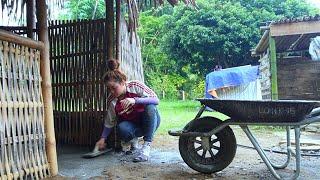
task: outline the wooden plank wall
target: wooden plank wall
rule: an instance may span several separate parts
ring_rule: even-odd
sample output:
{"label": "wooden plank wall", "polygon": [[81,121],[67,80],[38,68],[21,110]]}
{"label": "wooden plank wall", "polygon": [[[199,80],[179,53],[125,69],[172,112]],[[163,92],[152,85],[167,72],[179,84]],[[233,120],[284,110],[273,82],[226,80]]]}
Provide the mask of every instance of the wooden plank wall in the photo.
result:
{"label": "wooden plank wall", "polygon": [[309,59],[298,57],[294,58],[283,58],[278,60],[278,85],[279,99],[287,99],[308,100],[320,100],[320,61],[313,61]]}
{"label": "wooden plank wall", "polygon": [[103,120],[103,111],[106,105],[106,94],[107,92],[100,79],[106,70],[106,56],[105,19],[98,20],[61,21],[51,21],[49,27],[49,32],[52,80],[56,139],[59,144],[93,145],[100,136],[102,131]]}
{"label": "wooden plank wall", "polygon": [[34,49],[0,40],[0,100],[0,150],[1,154],[0,163],[0,179],[42,179],[49,176],[48,163],[46,155],[45,144],[44,117],[43,101],[41,87],[40,64],[40,52]]}

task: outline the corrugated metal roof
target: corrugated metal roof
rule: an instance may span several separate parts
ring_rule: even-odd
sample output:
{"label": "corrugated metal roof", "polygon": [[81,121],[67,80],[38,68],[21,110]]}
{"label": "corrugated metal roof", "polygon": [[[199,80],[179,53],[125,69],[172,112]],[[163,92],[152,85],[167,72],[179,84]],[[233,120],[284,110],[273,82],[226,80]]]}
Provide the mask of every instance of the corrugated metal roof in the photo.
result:
{"label": "corrugated metal roof", "polygon": [[314,21],[319,21],[320,19],[320,14],[318,14],[314,16],[306,16],[295,18],[284,18],[277,21],[274,21],[270,23],[272,24],[283,24],[290,23],[299,22]]}
{"label": "corrugated metal roof", "polygon": [[[307,50],[309,46],[310,42],[311,39],[317,36],[320,36],[320,30],[319,28],[319,32],[309,33],[304,33],[291,35],[279,36],[273,37],[275,38],[276,46],[277,50],[276,48],[277,53],[279,53],[287,51],[296,51]],[[252,52],[252,55],[257,55],[262,53],[266,51],[269,46],[269,32],[270,28],[278,28],[277,25],[288,24],[292,23],[309,22],[319,21],[320,24],[320,14],[313,16],[307,16],[296,18],[285,18],[269,23],[269,25],[263,27],[266,29],[266,30],[263,35],[259,42],[255,48]]]}

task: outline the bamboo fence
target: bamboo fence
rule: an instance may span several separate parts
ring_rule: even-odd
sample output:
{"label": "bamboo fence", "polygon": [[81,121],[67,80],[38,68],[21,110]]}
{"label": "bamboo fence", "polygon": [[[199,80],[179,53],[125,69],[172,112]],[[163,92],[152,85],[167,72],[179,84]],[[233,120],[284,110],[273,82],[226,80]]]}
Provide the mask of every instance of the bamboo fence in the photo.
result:
{"label": "bamboo fence", "polygon": [[[101,79],[106,70],[107,52],[106,26],[105,19],[99,19],[97,20],[57,21],[51,21],[49,26],[50,55],[53,93],[53,97],[56,139],[59,144],[93,145],[99,138],[102,132],[104,113],[106,109],[106,101],[107,91]],[[121,47],[121,68],[131,80],[135,79],[143,81],[143,72],[139,40],[135,32],[129,32],[127,22],[122,18],[120,31]]]}
{"label": "bamboo fence", "polygon": [[106,96],[107,92],[105,87],[100,79],[106,70],[106,42],[105,19],[98,20],[61,21],[51,21],[49,27],[50,55],[53,92],[53,107],[54,113],[56,138],[59,144],[93,145],[99,138],[101,134],[103,125],[103,110],[106,109]]}
{"label": "bamboo fence", "polygon": [[[54,123],[56,139],[58,144],[93,145],[100,136],[102,131],[104,114],[106,107],[106,97],[107,91],[100,79],[107,69],[106,67],[107,55],[106,23],[105,19],[92,20],[61,21],[55,20],[49,22],[50,62],[52,82],[53,111],[54,115]],[[135,31],[130,30],[128,22],[121,18],[120,27],[120,60],[121,68],[127,75],[129,80],[137,80],[144,81],[142,62],[139,39]],[[8,30],[15,32],[17,27],[7,27]]]}
{"label": "bamboo fence", "polygon": [[42,179],[50,176],[49,167],[46,154],[45,140],[46,136],[44,128],[44,110],[41,86],[40,65],[40,53],[39,49],[43,48],[43,44],[27,39],[20,38],[19,36],[9,35],[3,36],[3,31],[0,31],[0,77],[1,81],[0,86],[0,139],[1,143],[0,152],[0,171],[1,179],[14,179],[21,178]]}

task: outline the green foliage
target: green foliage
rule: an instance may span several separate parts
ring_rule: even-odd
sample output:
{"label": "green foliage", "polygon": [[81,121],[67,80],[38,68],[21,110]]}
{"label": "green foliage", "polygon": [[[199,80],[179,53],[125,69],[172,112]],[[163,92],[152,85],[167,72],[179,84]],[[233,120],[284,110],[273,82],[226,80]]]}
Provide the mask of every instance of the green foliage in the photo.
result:
{"label": "green foliage", "polygon": [[[255,47],[261,37],[261,33],[259,30],[260,23],[279,19],[285,17],[296,17],[320,13],[319,9],[316,9],[307,4],[306,0],[197,0],[198,8],[182,5],[182,3],[174,8],[168,4],[157,8],[145,9],[139,14],[140,26],[138,30],[141,41],[143,64],[146,82],[151,88],[155,90],[160,97],[165,91],[165,97],[169,99],[176,99],[181,97],[181,90],[185,91],[187,99],[192,99],[204,96],[204,78],[206,74],[213,70],[215,65],[221,65],[225,68],[230,67],[257,63],[257,60],[251,57],[250,50]],[[66,11],[59,17],[63,19],[92,19],[94,12],[96,1],[90,0],[69,0],[65,5]],[[98,2],[94,18],[100,18],[105,17],[105,9],[104,0],[98,0]]]}
{"label": "green foliage", "polygon": [[[225,68],[230,67],[257,63],[257,60],[251,57],[250,51],[258,42],[262,34],[259,29],[260,23],[279,19],[285,17],[298,17],[304,15],[313,15],[320,12],[311,7],[303,0],[196,0],[199,7],[196,11],[193,7],[183,5],[177,6],[171,11],[166,10],[164,14],[160,9],[145,12],[140,15],[140,36],[143,40],[142,49],[142,56],[144,60],[145,73],[147,83],[160,94],[164,90],[170,99],[181,91],[180,90],[186,91],[186,97],[192,99],[198,97],[203,97],[204,91],[204,76],[212,70],[216,64],[221,65]],[[176,80],[178,76],[180,80]]]}
{"label": "green foliage", "polygon": [[[161,100],[159,106],[158,106],[161,119],[160,127],[157,131],[158,134],[167,134],[168,130],[173,129],[181,129],[189,122],[194,118],[199,110],[201,104],[197,101],[189,101],[191,100],[183,101]],[[210,112],[206,111],[201,115],[204,116],[212,116],[222,120],[224,120],[228,119],[228,116],[218,112]]]}
{"label": "green foliage", "polygon": [[146,73],[146,82],[149,86],[153,87],[152,88],[156,93],[162,97],[163,97],[163,93],[166,99],[177,99],[179,95],[179,89],[181,89],[182,84],[186,81],[182,76],[175,74],[161,74],[161,75],[154,73],[150,72],[152,73]]}
{"label": "green foliage", "polygon": [[176,8],[178,13],[174,13],[171,21],[167,25],[166,29],[170,29],[170,30],[165,37],[167,43],[164,44],[164,48],[171,57],[177,60],[178,65],[182,66],[187,63],[191,65],[191,71],[195,73],[198,72],[203,75],[211,71],[216,64],[221,64],[225,67],[239,65],[248,63],[247,57],[250,57],[250,48],[252,47],[251,36],[257,34],[255,27],[251,27],[246,25],[254,21],[252,16],[246,12],[246,10],[238,4],[235,5],[230,3],[220,4],[216,3],[214,6],[207,4],[199,4],[200,8],[197,12],[189,7],[183,7],[181,6]]}
{"label": "green foliage", "polygon": [[[258,9],[262,9],[268,12],[272,12],[276,15],[282,17],[299,17],[307,15],[314,15],[318,13],[319,13],[319,9],[309,6],[311,5],[306,2],[306,0],[232,0],[232,2],[240,2],[242,6],[246,7],[247,9],[251,11],[252,10],[256,11]],[[268,19],[271,20],[273,19]]]}
{"label": "green foliage", "polygon": [[[64,12],[60,15],[59,19],[95,19],[104,18],[106,13],[104,0],[70,0],[65,2],[65,7]],[[96,2],[97,2],[97,6],[96,6]],[[96,8],[96,10],[95,11],[95,6]]]}

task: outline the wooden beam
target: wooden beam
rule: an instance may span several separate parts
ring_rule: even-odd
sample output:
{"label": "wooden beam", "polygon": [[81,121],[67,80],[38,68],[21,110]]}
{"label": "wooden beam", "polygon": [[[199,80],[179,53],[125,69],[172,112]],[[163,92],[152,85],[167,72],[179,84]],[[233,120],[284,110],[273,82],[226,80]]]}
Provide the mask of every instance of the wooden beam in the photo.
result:
{"label": "wooden beam", "polygon": [[42,50],[44,48],[44,44],[41,42],[32,40],[32,39],[21,36],[16,35],[8,31],[2,30],[0,28],[0,40],[1,40],[18,44],[20,45],[29,47],[35,49]]}
{"label": "wooden beam", "polygon": [[114,33],[114,9],[113,11],[114,4],[113,0],[105,0],[106,10],[106,32],[107,38],[106,36],[107,42],[107,59],[112,59],[114,56],[113,51],[114,45],[113,41]]}
{"label": "wooden beam", "polygon": [[269,30],[268,30],[266,31],[265,31],[262,37],[259,41],[252,53],[254,55],[258,55],[264,52],[267,48],[265,47],[268,42],[269,38]]}
{"label": "wooden beam", "polygon": [[44,110],[44,123],[46,135],[46,148],[49,166],[52,177],[58,174],[57,154],[56,151],[56,144],[54,128],[53,108],[52,97],[52,89],[50,71],[49,47],[48,31],[47,18],[47,6],[45,0],[36,0],[37,19],[39,36],[39,40],[44,43],[44,49],[40,51],[40,73],[42,78],[42,82],[41,84],[43,96]]}
{"label": "wooden beam", "polygon": [[34,12],[35,8],[35,4],[34,0],[27,0],[26,2],[27,10],[27,14],[26,12],[27,18],[27,37],[32,38],[30,39],[34,39],[33,30],[35,27],[35,16]]}
{"label": "wooden beam", "polygon": [[121,0],[116,0],[116,59],[120,61],[121,61],[120,58],[120,50],[121,46],[120,37],[120,21],[121,13],[120,8],[121,4]]}
{"label": "wooden beam", "polygon": [[278,98],[278,92],[277,75],[277,67],[276,52],[276,48],[275,39],[273,37],[269,36],[269,40],[270,58],[271,76],[271,96],[272,100],[277,100]]}
{"label": "wooden beam", "polygon": [[302,34],[298,37],[297,38],[294,42],[293,42],[289,48],[289,50],[295,50],[295,49],[299,44],[301,40],[302,40],[305,35],[303,34]]}
{"label": "wooden beam", "polygon": [[309,21],[305,22],[298,22],[279,24],[271,24],[270,27],[271,36],[277,36],[294,35],[301,34],[316,33],[320,33],[320,21]]}

